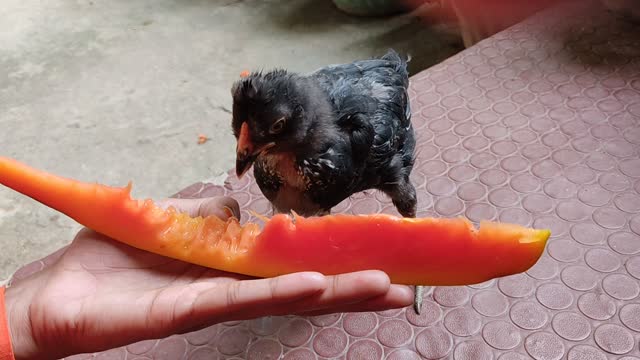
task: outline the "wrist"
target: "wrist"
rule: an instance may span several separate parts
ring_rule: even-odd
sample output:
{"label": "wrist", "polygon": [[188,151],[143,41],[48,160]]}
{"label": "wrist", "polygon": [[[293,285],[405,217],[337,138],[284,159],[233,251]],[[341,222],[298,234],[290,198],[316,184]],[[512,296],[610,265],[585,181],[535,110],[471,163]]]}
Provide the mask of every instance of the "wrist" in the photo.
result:
{"label": "wrist", "polygon": [[24,360],[34,358],[37,353],[37,348],[32,335],[31,326],[31,322],[29,318],[29,307],[33,297],[22,285],[7,287],[4,292],[5,320],[5,326],[8,330],[10,342],[15,360]]}
{"label": "wrist", "polygon": [[7,307],[5,301],[6,287],[2,286],[0,289],[0,360],[15,360],[15,354],[14,354],[12,341],[7,314]]}

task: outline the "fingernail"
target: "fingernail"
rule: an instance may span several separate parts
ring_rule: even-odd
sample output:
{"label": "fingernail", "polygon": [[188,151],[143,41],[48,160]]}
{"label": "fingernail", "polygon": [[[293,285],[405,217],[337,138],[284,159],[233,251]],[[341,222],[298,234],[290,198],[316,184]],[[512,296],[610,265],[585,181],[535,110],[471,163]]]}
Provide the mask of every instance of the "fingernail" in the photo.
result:
{"label": "fingernail", "polygon": [[224,206],[223,209],[228,218],[236,218],[236,217],[233,211],[230,207]]}
{"label": "fingernail", "polygon": [[311,271],[304,271],[306,272],[291,273],[282,276],[294,279],[295,282],[299,282],[303,283],[307,285],[311,284],[315,284],[321,287],[325,286],[327,281],[326,277],[322,274],[317,272]]}
{"label": "fingernail", "polygon": [[390,286],[397,292],[398,296],[402,299],[403,303],[413,303],[414,297],[414,291],[408,286],[395,284]]}
{"label": "fingernail", "polygon": [[323,282],[327,279],[326,278],[323,274],[316,272],[306,272],[305,275],[306,280],[311,281],[319,282]]}
{"label": "fingernail", "polygon": [[414,303],[415,299],[415,295],[411,288],[405,287],[403,303],[407,305],[408,306]]}

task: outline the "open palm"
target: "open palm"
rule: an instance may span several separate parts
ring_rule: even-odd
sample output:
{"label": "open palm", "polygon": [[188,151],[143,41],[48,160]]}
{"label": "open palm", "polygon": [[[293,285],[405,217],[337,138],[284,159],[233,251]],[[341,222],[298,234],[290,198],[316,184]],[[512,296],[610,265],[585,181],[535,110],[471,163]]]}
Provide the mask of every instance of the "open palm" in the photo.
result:
{"label": "open palm", "polygon": [[[17,359],[25,358],[54,359],[73,354],[98,351],[139,341],[192,331],[220,322],[254,318],[267,315],[300,314],[314,315],[342,311],[361,311],[382,310],[410,305],[413,299],[411,291],[408,287],[390,285],[387,275],[376,270],[325,277],[317,273],[297,273],[269,279],[257,279],[219,271],[160,256],[125,245],[87,229],[82,229],[58,261],[50,267],[12,285],[7,291],[8,316]],[[209,215],[228,216],[225,207],[237,211],[237,204],[228,197],[195,200],[175,199],[167,200],[163,205],[173,205],[195,215]]]}

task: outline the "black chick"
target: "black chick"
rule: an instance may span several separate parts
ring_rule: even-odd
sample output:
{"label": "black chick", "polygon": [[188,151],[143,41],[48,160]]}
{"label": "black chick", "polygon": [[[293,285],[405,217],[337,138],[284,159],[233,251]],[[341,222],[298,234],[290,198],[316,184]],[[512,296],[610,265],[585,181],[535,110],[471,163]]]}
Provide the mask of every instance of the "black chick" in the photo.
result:
{"label": "black chick", "polygon": [[[233,104],[232,128],[237,141],[236,173],[239,178],[253,165],[256,182],[277,213],[295,212],[303,216],[317,216],[330,213],[331,208],[355,193],[375,188],[388,194],[401,216],[416,217],[416,190],[409,179],[414,163],[415,138],[411,120],[411,110],[407,92],[409,80],[406,62],[392,49],[381,58],[356,61],[352,63],[327,66],[307,75],[296,74],[283,70],[253,73],[235,83],[232,88]],[[419,312],[423,287],[417,287],[415,309]]]}

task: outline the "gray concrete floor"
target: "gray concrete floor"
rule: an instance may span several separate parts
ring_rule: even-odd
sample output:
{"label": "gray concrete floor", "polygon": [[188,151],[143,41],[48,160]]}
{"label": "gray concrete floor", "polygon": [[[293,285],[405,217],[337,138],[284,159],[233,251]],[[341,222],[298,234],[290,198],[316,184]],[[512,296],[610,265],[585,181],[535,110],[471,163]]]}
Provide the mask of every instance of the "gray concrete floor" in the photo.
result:
{"label": "gray concrete floor", "polygon": [[[386,19],[363,19],[347,16],[334,9],[330,1],[301,0],[245,1],[181,0],[96,1],[88,0],[3,0],[0,15],[0,154],[64,176],[121,186],[133,180],[133,196],[162,198],[200,180],[223,180],[225,172],[233,167],[235,146],[230,127],[230,86],[243,69],[282,67],[297,71],[310,71],[323,65],[379,55],[389,47],[412,53],[411,71],[415,73],[461,50],[459,39],[409,17]],[[79,226],[68,218],[4,187],[0,187],[0,280],[6,278],[20,266],[47,255],[71,241]],[[196,142],[200,132],[212,139],[201,146]]]}

